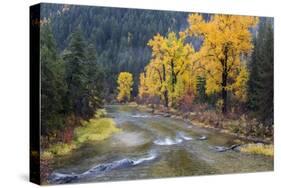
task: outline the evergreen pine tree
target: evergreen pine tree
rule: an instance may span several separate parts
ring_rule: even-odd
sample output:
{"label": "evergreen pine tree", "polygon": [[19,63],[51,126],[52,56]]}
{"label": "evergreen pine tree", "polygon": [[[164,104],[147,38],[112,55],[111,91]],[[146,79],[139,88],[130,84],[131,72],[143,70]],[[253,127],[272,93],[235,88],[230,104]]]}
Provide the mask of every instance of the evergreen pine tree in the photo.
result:
{"label": "evergreen pine tree", "polygon": [[273,28],[272,24],[269,19],[265,19],[260,21],[258,34],[254,42],[254,49],[250,66],[250,70],[249,89],[248,87],[249,95],[249,107],[254,113],[258,119],[267,125],[272,125],[273,121],[273,92],[274,94],[273,85],[273,64],[274,60],[273,53]]}
{"label": "evergreen pine tree", "polygon": [[55,41],[49,25],[41,25],[40,50],[41,76],[41,124],[42,122],[41,129],[43,135],[48,135],[57,129],[62,128],[64,124],[63,120],[65,115],[63,101],[66,91],[65,83],[64,78],[65,69],[64,64],[62,60],[57,53]]}

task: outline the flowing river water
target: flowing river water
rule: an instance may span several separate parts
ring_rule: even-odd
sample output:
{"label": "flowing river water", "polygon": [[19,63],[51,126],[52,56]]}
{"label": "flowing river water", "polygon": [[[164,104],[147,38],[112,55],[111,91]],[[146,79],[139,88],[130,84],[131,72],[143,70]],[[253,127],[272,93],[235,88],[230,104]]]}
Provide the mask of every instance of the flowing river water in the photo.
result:
{"label": "flowing river water", "polygon": [[234,150],[228,150],[224,152],[220,152],[213,148],[224,147],[229,147],[237,142],[237,138],[210,130],[197,127],[190,124],[184,121],[143,112],[137,108],[124,105],[112,105],[106,107],[108,113],[115,121],[118,127],[122,130],[104,141],[89,143],[85,144],[71,153],[71,155],[62,157],[55,159],[54,170],[49,179],[51,183],[84,182],[110,181],[155,178],[182,176],[205,175],[216,174],[235,173],[268,171],[273,170],[273,159],[269,157],[258,155],[245,154]]}

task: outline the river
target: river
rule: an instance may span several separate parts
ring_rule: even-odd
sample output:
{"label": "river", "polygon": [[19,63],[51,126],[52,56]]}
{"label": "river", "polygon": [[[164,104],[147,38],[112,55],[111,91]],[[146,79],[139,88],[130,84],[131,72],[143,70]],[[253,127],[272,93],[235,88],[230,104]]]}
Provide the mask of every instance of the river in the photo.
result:
{"label": "river", "polygon": [[51,183],[67,183],[110,181],[139,179],[202,175],[269,171],[273,170],[273,159],[269,157],[258,155],[245,154],[234,150],[230,150],[223,152],[219,152],[214,148],[218,147],[228,147],[236,143],[238,139],[230,135],[219,133],[215,131],[194,126],[184,121],[162,116],[155,115],[139,110],[138,108],[124,105],[112,105],[106,106],[109,116],[113,117],[121,131],[115,134],[111,137],[103,141],[90,143],[85,144],[71,153],[71,155],[55,159],[54,170],[49,179]]}

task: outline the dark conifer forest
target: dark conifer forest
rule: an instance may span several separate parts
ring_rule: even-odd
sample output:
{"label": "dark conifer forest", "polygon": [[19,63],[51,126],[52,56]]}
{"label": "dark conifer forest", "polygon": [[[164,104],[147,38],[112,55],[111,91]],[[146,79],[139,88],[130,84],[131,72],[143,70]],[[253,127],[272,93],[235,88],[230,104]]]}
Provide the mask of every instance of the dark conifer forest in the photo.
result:
{"label": "dark conifer forest", "polygon": [[114,93],[116,86],[116,81],[118,73],[124,71],[133,72],[135,85],[134,83],[133,95],[137,96],[138,86],[139,74],[148,62],[151,56],[151,52],[146,43],[156,34],[159,33],[165,35],[170,31],[180,31],[187,27],[187,14],[182,12],[173,12],[146,10],[146,11],[134,9],[114,8],[79,6],[49,5],[42,8],[42,18],[49,19],[52,30],[57,46],[58,53],[63,53],[68,46],[71,39],[72,33],[79,29],[86,40],[87,45],[92,45],[95,51],[96,59],[102,70],[107,76],[105,88],[109,94]]}

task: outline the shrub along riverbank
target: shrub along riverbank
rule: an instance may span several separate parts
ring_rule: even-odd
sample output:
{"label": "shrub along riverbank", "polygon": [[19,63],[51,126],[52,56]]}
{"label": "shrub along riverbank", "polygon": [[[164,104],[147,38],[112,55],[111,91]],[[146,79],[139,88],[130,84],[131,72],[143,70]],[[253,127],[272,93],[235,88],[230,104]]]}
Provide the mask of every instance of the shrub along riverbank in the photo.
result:
{"label": "shrub along riverbank", "polygon": [[64,142],[57,142],[48,146],[47,148],[43,148],[41,155],[40,161],[42,169],[41,174],[42,182],[45,184],[50,173],[52,168],[52,164],[53,160],[57,157],[66,155],[71,154],[71,152],[81,146],[85,143],[90,142],[100,141],[105,139],[109,137],[114,133],[121,131],[116,126],[115,122],[110,118],[106,117],[106,111],[103,109],[96,111],[95,117],[87,121],[81,121],[78,127],[74,128],[73,133],[72,140],[66,143]]}

